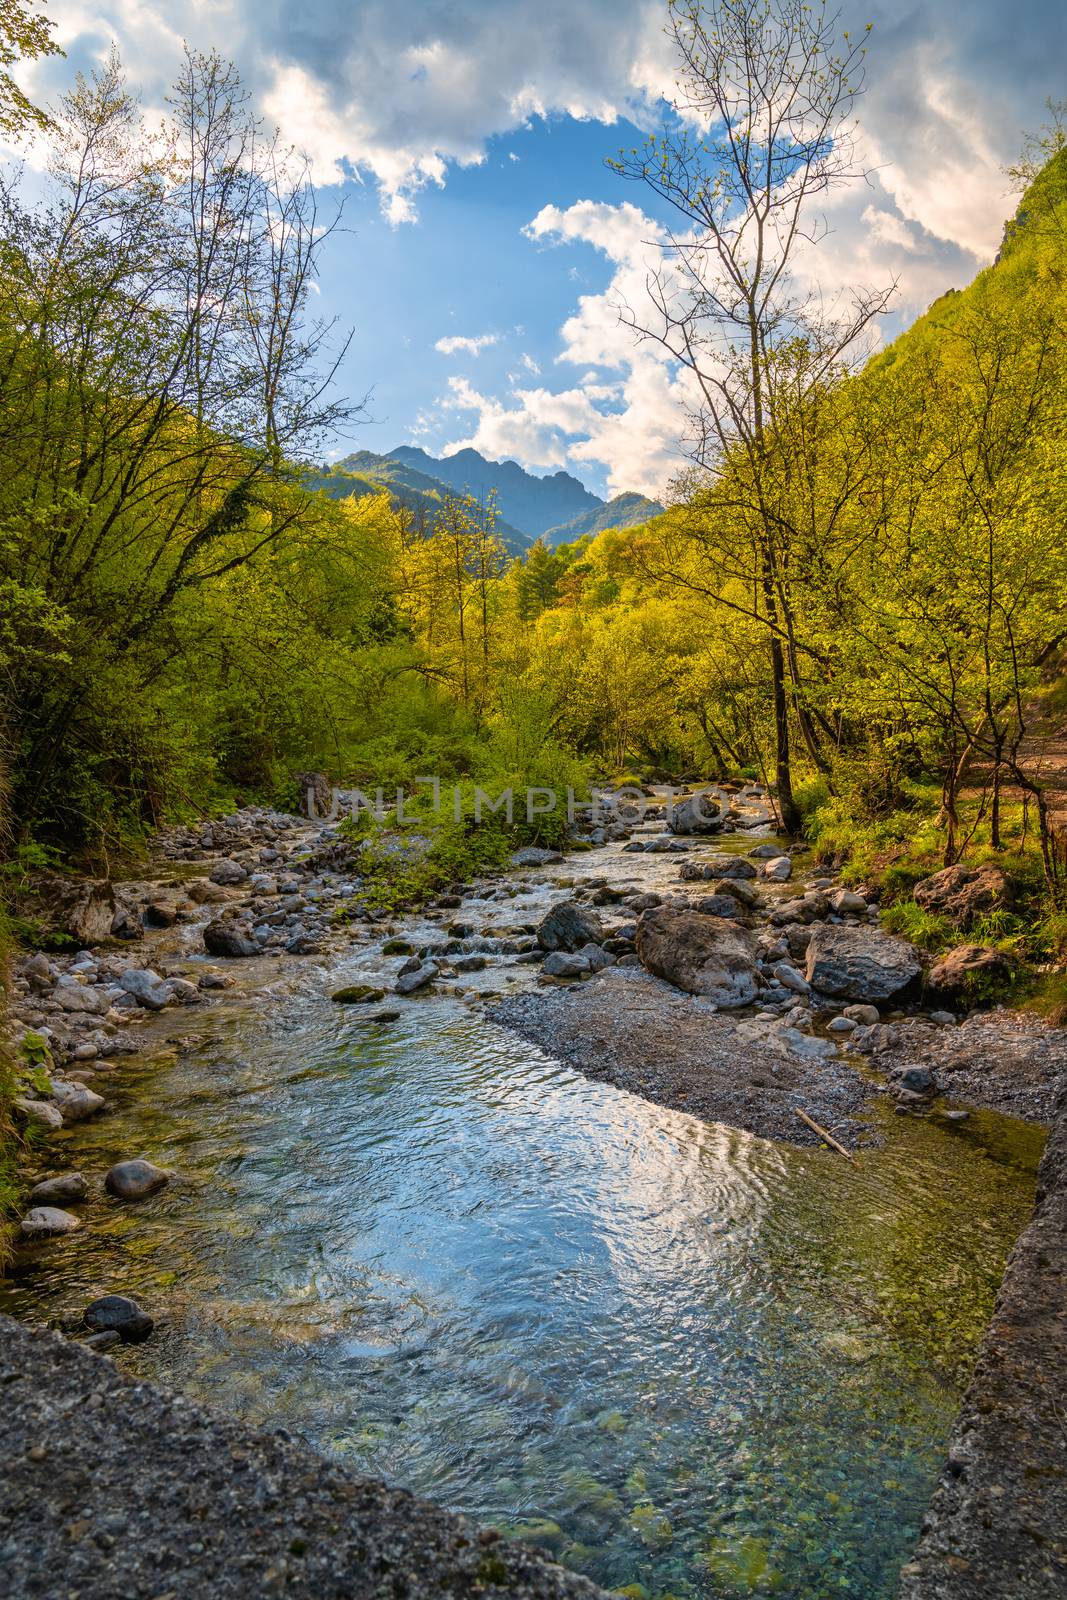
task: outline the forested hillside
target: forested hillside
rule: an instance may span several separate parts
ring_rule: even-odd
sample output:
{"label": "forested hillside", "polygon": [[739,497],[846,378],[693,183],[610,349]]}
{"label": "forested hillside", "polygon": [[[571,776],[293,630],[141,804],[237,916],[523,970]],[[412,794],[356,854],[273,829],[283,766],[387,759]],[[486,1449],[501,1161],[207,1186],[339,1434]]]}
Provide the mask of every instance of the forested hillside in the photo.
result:
{"label": "forested hillside", "polygon": [[307,461],[346,413],[331,387],[325,332],[306,316],[315,253],[326,245],[310,188],[259,165],[233,71],[215,57],[189,56],[170,149],[152,148],[116,64],[68,97],[48,204],[28,207],[11,186],[3,191],[2,658],[18,857],[25,864],[52,852],[108,860],[150,825],[250,796],[293,799],[296,769],[389,785],[436,768],[442,776],[640,773],[667,779],[775,772],[777,728],[765,644],[773,634],[786,667],[788,732],[798,814],[825,848],[855,848],[861,860],[911,849],[951,861],[967,850],[1040,848],[1049,892],[1062,895],[1063,864],[1040,765],[1026,759],[1035,728],[1061,704],[1065,615],[1065,153],[1055,146],[1031,179],[997,264],[946,298],[856,376],[831,371],[778,424],[766,461],[776,505],[769,570],[743,459],[712,482],[691,474],[662,517],[515,558],[491,502],[446,493],[432,526],[362,480],[358,497],[308,491]]}

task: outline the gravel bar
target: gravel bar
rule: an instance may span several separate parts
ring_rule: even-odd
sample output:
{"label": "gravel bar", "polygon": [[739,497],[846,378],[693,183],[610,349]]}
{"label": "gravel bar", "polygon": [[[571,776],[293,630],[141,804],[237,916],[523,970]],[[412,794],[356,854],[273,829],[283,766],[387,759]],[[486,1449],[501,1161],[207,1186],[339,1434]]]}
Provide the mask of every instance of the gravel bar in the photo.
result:
{"label": "gravel bar", "polygon": [[531,1550],[406,1493],[353,1475],[284,1435],[253,1431],[156,1386],[127,1379],[109,1359],[55,1335],[0,1318],[0,1594],[58,1600],[211,1600],[253,1596],[374,1597],[378,1600],[499,1595],[594,1600],[603,1591]]}

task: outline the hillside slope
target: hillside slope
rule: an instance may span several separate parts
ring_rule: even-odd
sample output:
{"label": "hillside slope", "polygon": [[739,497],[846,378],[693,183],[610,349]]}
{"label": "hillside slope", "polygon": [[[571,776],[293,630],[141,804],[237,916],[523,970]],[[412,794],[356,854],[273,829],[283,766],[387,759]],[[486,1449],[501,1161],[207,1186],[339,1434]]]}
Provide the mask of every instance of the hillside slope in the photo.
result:
{"label": "hillside slope", "polygon": [[621,494],[599,507],[582,513],[563,524],[547,529],[544,536],[547,543],[554,545],[571,542],[586,535],[595,535],[608,529],[621,529],[637,526],[665,512],[663,505],[637,493],[629,492]]}

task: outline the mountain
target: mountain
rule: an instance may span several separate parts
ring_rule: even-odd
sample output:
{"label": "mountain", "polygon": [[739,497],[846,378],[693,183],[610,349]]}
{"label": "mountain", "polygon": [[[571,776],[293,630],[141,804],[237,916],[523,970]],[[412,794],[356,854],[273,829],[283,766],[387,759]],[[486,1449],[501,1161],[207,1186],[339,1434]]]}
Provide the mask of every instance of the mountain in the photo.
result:
{"label": "mountain", "polygon": [[[308,488],[320,490],[336,500],[373,494],[385,489],[393,500],[432,523],[445,496],[453,491],[453,484],[428,475],[392,457],[364,450],[348,456],[335,466],[314,475],[307,482]],[[530,536],[499,516],[495,530],[510,555],[523,555],[533,541]]]}
{"label": "mountain", "polygon": [[527,472],[514,461],[491,462],[470,447],[443,458],[434,458],[418,447],[401,446],[389,452],[390,458],[419,473],[442,481],[458,492],[467,490],[481,499],[495,489],[499,513],[507,521],[534,538],[586,512],[598,510],[604,503],[564,470],[542,478]]}
{"label": "mountain", "polygon": [[610,528],[620,529],[636,526],[664,513],[664,505],[637,493],[627,492],[573,518],[566,523],[547,529],[543,536],[547,544],[555,545],[571,542],[585,535],[594,535]]}

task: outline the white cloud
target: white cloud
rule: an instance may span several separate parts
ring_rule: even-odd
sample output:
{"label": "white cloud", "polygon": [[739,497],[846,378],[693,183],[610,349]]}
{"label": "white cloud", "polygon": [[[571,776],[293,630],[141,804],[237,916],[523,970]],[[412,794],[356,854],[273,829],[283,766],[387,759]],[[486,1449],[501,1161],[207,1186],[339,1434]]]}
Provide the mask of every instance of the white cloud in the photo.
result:
{"label": "white cloud", "polygon": [[477,357],[483,349],[489,348],[498,342],[498,334],[487,334],[472,337],[458,336],[448,336],[437,340],[434,349],[445,355],[462,353]]}

